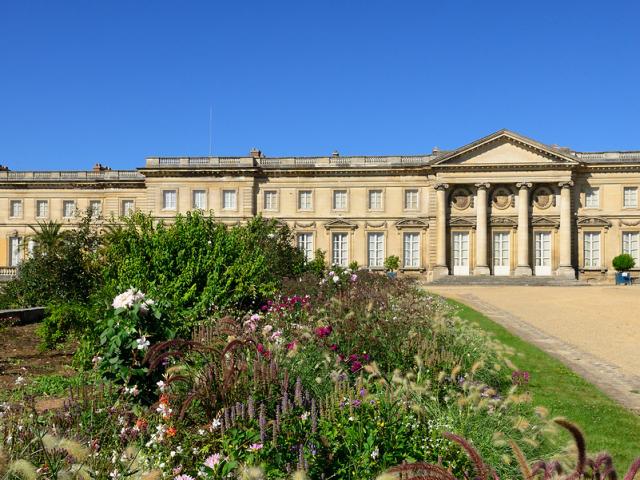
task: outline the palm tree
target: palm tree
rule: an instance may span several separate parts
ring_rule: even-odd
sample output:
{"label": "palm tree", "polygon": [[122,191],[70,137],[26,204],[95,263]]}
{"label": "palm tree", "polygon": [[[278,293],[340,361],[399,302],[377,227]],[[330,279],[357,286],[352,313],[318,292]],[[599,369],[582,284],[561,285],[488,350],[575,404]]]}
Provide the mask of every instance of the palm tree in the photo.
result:
{"label": "palm tree", "polygon": [[62,224],[54,221],[49,221],[47,222],[38,222],[38,227],[30,226],[34,233],[32,237],[34,241],[37,249],[41,249],[42,253],[52,252],[56,250],[64,243],[66,233],[61,231]]}

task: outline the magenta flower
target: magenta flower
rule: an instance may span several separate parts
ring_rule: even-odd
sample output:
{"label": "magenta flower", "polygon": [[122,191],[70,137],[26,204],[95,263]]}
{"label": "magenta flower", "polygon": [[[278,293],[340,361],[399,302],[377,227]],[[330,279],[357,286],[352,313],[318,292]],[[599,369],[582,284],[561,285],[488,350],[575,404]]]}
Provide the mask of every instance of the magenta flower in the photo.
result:
{"label": "magenta flower", "polygon": [[222,459],[222,455],[219,453],[215,453],[207,458],[204,463],[204,466],[214,469],[220,463]]}
{"label": "magenta flower", "polygon": [[358,361],[354,361],[351,365],[350,370],[351,368],[351,372],[355,373],[356,372],[362,368],[362,364]]}
{"label": "magenta flower", "polygon": [[338,349],[338,348],[337,344],[333,344],[329,346],[329,349],[333,351],[337,351]]}
{"label": "magenta flower", "polygon": [[263,447],[263,443],[255,443],[251,445],[248,448],[249,451],[254,452],[261,450]]}
{"label": "magenta flower", "polygon": [[332,327],[330,326],[326,326],[322,327],[319,327],[315,329],[315,333],[319,338],[323,338],[329,336],[332,332]]}

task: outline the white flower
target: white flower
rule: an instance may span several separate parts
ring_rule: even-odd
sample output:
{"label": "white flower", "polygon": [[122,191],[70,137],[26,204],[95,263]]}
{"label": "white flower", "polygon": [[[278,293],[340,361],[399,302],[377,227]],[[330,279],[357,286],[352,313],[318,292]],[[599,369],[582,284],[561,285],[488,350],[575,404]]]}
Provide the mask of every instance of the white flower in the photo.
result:
{"label": "white flower", "polygon": [[146,336],[143,335],[142,337],[136,340],[137,346],[135,347],[139,350],[145,350],[149,348],[150,344],[151,343],[147,340]]}
{"label": "white flower", "polygon": [[18,376],[15,381],[15,385],[18,386],[24,385],[26,383],[26,379],[22,376]]}
{"label": "white flower", "polygon": [[161,381],[156,382],[156,384],[160,392],[162,393],[164,392],[166,388],[166,384],[164,381],[160,380]]}
{"label": "white flower", "polygon": [[310,413],[305,411],[301,416],[301,420],[306,421],[309,417]]}
{"label": "white flower", "polygon": [[272,331],[273,327],[272,325],[267,325],[263,327],[262,331],[263,335],[267,335]]}
{"label": "white flower", "polygon": [[139,393],[139,391],[137,385],[132,386],[134,387],[125,387],[124,389],[124,393],[133,395],[134,397],[138,395]]}
{"label": "white flower", "polygon": [[336,275],[332,277],[332,279],[334,283],[338,283],[340,281],[340,277]]}
{"label": "white flower", "polygon": [[148,307],[156,303],[151,299],[146,299],[145,294],[134,288],[130,288],[114,298],[112,305],[114,309],[122,308],[126,309],[130,309],[137,303],[141,303],[140,309],[144,312],[148,311]]}
{"label": "white flower", "polygon": [[375,460],[379,455],[379,450],[377,446],[370,454],[371,458]]}
{"label": "white flower", "polygon": [[213,420],[211,424],[211,430],[215,430],[221,426],[221,422],[220,419],[217,418]]}

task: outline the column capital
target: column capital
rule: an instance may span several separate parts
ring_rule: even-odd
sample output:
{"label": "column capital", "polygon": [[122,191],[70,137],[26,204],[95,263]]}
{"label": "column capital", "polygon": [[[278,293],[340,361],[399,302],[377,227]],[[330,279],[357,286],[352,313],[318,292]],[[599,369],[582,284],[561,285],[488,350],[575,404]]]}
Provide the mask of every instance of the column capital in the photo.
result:
{"label": "column capital", "polygon": [[449,184],[445,183],[437,183],[435,184],[434,185],[434,189],[437,190],[443,190],[443,191],[449,188]]}
{"label": "column capital", "polygon": [[570,188],[574,186],[574,181],[570,180],[569,181],[565,181],[561,182],[558,183],[559,187],[563,188]]}
{"label": "column capital", "polygon": [[480,183],[475,183],[475,185],[478,189],[482,189],[486,190],[489,189],[491,184],[487,182],[482,182]]}
{"label": "column capital", "polygon": [[530,182],[517,182],[516,185],[518,189],[529,189],[534,185]]}

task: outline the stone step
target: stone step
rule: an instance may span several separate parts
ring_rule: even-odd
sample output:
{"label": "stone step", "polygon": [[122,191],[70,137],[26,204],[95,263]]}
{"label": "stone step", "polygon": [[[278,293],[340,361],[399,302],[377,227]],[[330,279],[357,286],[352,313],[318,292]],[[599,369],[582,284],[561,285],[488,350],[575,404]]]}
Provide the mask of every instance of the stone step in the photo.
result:
{"label": "stone step", "polygon": [[585,286],[589,283],[580,280],[563,278],[552,276],[539,276],[519,277],[513,276],[461,276],[450,275],[441,277],[431,283],[437,285],[494,285],[499,286],[503,285],[520,286]]}

